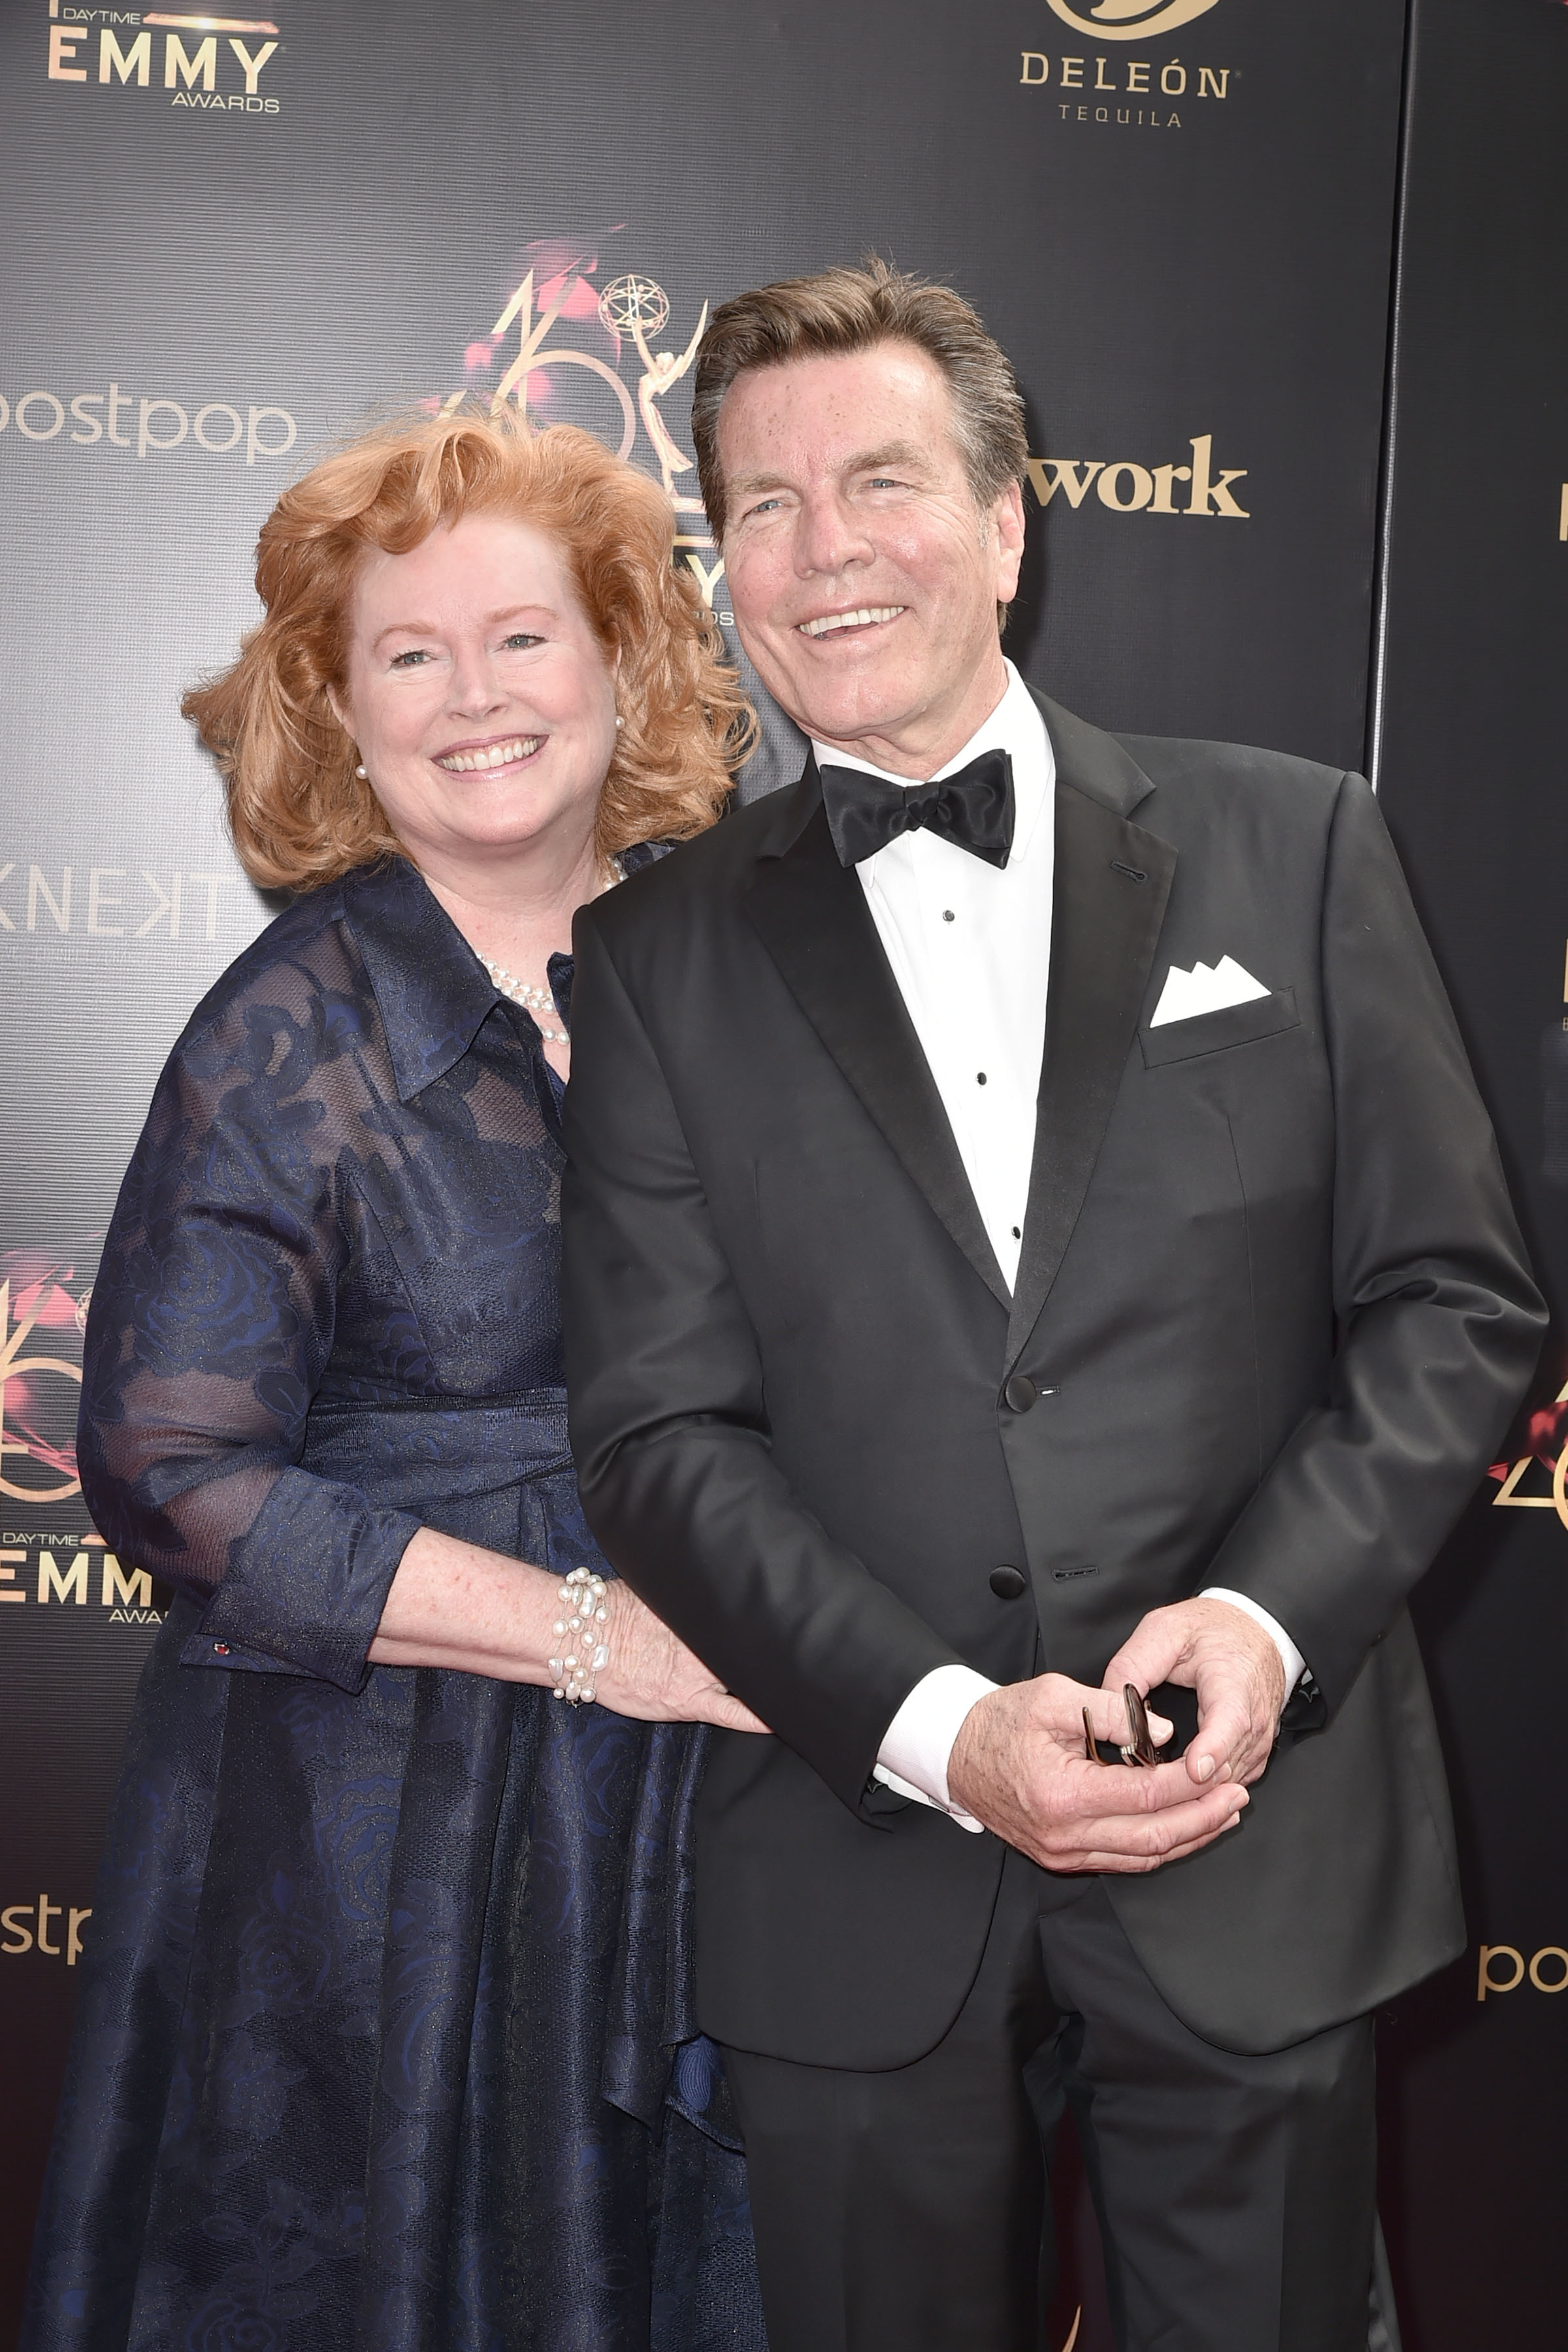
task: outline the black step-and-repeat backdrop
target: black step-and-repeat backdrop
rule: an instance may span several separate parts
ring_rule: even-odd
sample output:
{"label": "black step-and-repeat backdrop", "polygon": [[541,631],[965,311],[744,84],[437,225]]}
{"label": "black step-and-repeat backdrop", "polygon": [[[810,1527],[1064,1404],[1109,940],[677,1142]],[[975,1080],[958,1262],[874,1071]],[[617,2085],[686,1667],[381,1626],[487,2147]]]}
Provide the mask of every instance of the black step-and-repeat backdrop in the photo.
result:
{"label": "black step-and-repeat backdrop", "polygon": [[1394,381],[1389,544],[1373,726],[1383,803],[1444,966],[1494,1117],[1539,1276],[1557,1313],[1529,1410],[1416,1603],[1454,1778],[1472,1944],[1465,1959],[1401,2004],[1382,2037],[1386,2181],[1407,2343],[1431,2347],[1554,2345],[1568,2340],[1560,2279],[1568,2034],[1568,1779],[1563,1761],[1568,1594],[1568,9],[1549,0],[1416,0]]}
{"label": "black step-and-repeat backdrop", "polygon": [[[223,835],[217,786],[176,716],[182,686],[228,654],[255,611],[247,576],[256,528],[289,474],[370,410],[479,394],[584,424],[666,484],[680,512],[679,553],[724,621],[724,573],[697,503],[688,427],[691,354],[710,305],[747,284],[877,250],[963,287],[1016,359],[1031,406],[1030,569],[1010,643],[1028,673],[1099,722],[1254,740],[1359,766],[1373,717],[1388,798],[1554,1275],[1552,1218],[1568,1192],[1567,919],[1552,861],[1563,709],[1542,608],[1563,593],[1568,439],[1549,412],[1561,378],[1562,195],[1554,168],[1568,76],[1568,11],[1552,0],[861,0],[850,9],[815,0],[274,0],[245,18],[11,0],[0,16],[0,470],[6,782],[0,810],[0,945],[7,1019],[0,1155],[0,2340],[9,2342],[118,1743],[163,1595],[86,1521],[71,1456],[82,1317],[102,1230],[159,1064],[191,1004],[272,910],[245,885]],[[1548,1847],[1568,1532],[1552,1402],[1568,1367],[1552,1360],[1536,1422],[1441,1565],[1428,1615],[1476,1873],[1470,1958],[1391,2022],[1386,2205],[1414,2343],[1430,2352],[1551,2334],[1550,2259],[1527,2218],[1557,2156],[1540,2084],[1561,2038],[1567,1926]],[[1055,2340],[1101,2352],[1109,2339],[1087,2250]],[[794,746],[774,723],[745,789],[783,781]]]}

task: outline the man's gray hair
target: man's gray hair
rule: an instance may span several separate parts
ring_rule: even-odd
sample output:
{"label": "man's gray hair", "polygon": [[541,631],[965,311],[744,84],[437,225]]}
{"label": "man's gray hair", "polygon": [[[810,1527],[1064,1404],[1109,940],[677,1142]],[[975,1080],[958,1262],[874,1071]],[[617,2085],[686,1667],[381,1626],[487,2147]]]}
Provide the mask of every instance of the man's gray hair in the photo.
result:
{"label": "man's gray hair", "polygon": [[907,343],[925,353],[945,376],[952,397],[953,430],[976,505],[987,509],[1009,484],[1025,478],[1027,453],[1023,402],[1011,364],[970,303],[950,288],[920,279],[872,257],[860,268],[838,268],[738,295],[716,310],[700,346],[694,378],[692,431],[702,497],[715,540],[721,542],[728,514],[717,446],[718,417],[725,394],[739,373],[808,358],[858,353],[889,341]]}

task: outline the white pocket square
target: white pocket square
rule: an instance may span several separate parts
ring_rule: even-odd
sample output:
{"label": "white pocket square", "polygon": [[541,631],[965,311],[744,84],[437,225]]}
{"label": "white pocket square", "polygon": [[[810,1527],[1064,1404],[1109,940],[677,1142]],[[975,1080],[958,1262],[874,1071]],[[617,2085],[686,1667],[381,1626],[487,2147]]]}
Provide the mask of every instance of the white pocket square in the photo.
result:
{"label": "white pocket square", "polygon": [[1212,968],[1198,961],[1190,971],[1172,965],[1150,1024],[1151,1029],[1266,997],[1271,992],[1227,954]]}

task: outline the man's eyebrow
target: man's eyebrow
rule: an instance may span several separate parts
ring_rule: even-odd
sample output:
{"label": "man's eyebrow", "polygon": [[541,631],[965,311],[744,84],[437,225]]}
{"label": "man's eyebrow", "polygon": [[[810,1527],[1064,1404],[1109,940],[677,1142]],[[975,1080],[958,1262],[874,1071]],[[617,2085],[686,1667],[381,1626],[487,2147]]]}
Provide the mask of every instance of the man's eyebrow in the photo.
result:
{"label": "man's eyebrow", "polygon": [[929,462],[928,454],[918,445],[907,442],[892,442],[850,458],[842,470],[850,473],[884,470],[889,467],[909,468],[923,467]]}
{"label": "man's eyebrow", "polygon": [[[837,470],[843,475],[879,471],[890,467],[908,468],[923,467],[929,463],[929,454],[917,444],[898,440],[867,451],[854,453]],[[760,470],[736,475],[725,486],[731,497],[745,497],[792,487],[790,478],[775,471]]]}
{"label": "man's eyebrow", "polygon": [[726,483],[726,488],[731,496],[750,496],[763,490],[771,490],[788,487],[787,478],[779,473],[765,471],[753,471],[731,477]]}

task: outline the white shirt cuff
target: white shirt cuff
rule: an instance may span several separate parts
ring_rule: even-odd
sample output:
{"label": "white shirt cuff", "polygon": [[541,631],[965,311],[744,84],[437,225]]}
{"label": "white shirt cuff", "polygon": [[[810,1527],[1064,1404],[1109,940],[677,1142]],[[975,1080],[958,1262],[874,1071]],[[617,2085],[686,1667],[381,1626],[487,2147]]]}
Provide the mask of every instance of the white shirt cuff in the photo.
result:
{"label": "white shirt cuff", "polygon": [[930,1672],[910,1693],[896,1714],[882,1740],[873,1777],[900,1794],[943,1811],[965,1830],[978,1833],[984,1825],[950,1801],[946,1770],[960,1728],[975,1702],[1000,1686],[965,1665],[954,1664]]}
{"label": "white shirt cuff", "polygon": [[1284,1670],[1286,1698],[1289,1697],[1306,1670],[1306,1662],[1301,1653],[1275,1618],[1254,1601],[1237,1591],[1224,1588],[1207,1588],[1197,1596],[1220,1600],[1242,1611],[1270,1636],[1279,1650]]}

